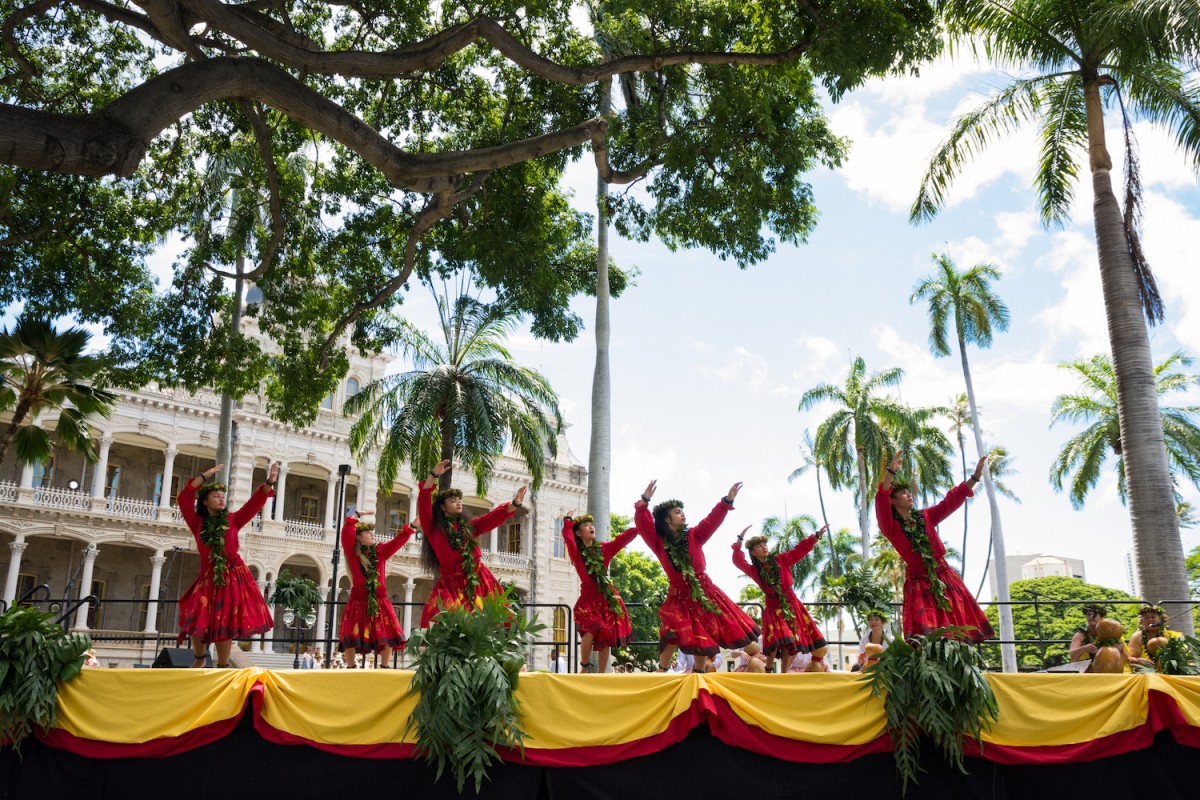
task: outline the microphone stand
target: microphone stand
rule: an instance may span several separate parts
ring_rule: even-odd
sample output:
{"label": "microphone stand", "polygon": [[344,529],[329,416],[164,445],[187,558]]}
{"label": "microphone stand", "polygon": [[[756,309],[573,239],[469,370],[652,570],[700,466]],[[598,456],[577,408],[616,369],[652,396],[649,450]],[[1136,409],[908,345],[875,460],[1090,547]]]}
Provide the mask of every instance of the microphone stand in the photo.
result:
{"label": "microphone stand", "polygon": [[176,558],[183,549],[181,546],[173,546],[170,558],[165,573],[160,581],[158,593],[158,604],[155,623],[157,632],[156,649],[160,649],[162,642],[162,628],[165,623],[165,605],[167,589]]}

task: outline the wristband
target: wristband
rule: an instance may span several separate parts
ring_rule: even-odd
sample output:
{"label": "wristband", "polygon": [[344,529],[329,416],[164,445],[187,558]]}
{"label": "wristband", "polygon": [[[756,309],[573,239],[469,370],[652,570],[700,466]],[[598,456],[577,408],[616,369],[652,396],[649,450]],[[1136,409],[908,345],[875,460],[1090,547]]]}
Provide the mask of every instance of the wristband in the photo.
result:
{"label": "wristband", "polygon": [[651,499],[646,497],[643,493],[643,495],[641,495],[641,499],[646,505],[650,505]]}
{"label": "wristband", "polygon": [[885,467],[886,471],[893,476],[897,475],[897,471],[890,468],[891,467]]}
{"label": "wristband", "polygon": [[726,496],[722,498],[722,501],[727,504],[731,506],[735,503],[734,502],[733,500]]}

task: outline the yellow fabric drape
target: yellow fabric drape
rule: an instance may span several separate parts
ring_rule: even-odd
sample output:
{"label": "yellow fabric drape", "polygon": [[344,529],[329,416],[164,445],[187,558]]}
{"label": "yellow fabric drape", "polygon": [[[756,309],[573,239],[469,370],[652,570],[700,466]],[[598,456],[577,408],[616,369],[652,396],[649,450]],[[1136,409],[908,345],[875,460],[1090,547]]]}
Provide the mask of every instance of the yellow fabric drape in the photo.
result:
{"label": "yellow fabric drape", "polygon": [[851,745],[868,744],[886,733],[886,719],[882,701],[874,696],[853,673],[829,673],[762,675],[743,673],[708,674],[704,676],[705,686],[712,695],[724,699],[740,719],[773,735],[815,743]]}
{"label": "yellow fabric drape", "polygon": [[999,720],[982,736],[985,743],[1018,746],[1037,746],[1076,744],[1138,727],[1147,720],[1149,679],[1155,676],[1111,674],[1031,674],[1027,675],[989,675],[988,679],[999,704]]}
{"label": "yellow fabric drape", "polygon": [[413,741],[413,737],[402,738],[416,700],[407,696],[413,673],[406,671],[380,670],[322,670],[318,671],[268,672],[262,676],[264,691],[261,718],[272,727],[318,743],[341,745],[362,745]]}
{"label": "yellow fabric drape", "polygon": [[259,669],[225,670],[143,670],[86,669],[76,678],[59,686],[57,704],[58,727],[80,738],[120,743],[141,743],[160,738],[178,736],[200,727],[232,718],[240,714],[251,688],[266,673]]}

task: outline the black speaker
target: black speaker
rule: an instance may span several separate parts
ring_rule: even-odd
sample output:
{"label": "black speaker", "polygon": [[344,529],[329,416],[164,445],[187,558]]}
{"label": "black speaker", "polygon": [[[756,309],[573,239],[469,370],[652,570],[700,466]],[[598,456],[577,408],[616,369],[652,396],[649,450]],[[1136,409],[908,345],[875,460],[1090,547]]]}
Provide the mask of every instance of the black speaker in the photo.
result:
{"label": "black speaker", "polygon": [[[176,648],[164,647],[151,666],[155,668],[190,668],[196,658],[194,652],[189,648]],[[213,663],[210,655],[205,655],[205,667],[211,668]]]}

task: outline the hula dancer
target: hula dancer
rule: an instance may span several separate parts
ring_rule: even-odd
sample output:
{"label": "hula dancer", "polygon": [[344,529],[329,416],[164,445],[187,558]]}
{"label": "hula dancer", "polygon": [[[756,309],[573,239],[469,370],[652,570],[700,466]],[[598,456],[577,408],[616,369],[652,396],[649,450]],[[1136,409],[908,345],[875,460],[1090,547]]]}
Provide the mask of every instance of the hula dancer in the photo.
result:
{"label": "hula dancer", "polygon": [[498,527],[513,516],[521,506],[527,489],[522,486],[511,503],[503,503],[484,515],[468,520],[462,517],[462,492],[456,488],[434,493],[438,479],[450,469],[451,461],[443,460],[436,465],[420,488],[417,507],[420,524],[425,534],[422,540],[422,558],[425,569],[437,575],[437,580],[422,611],[421,627],[427,627],[432,619],[442,610],[477,601],[486,596],[502,594],[503,590],[499,582],[481,561],[481,552],[476,541],[477,537]]}
{"label": "hula dancer", "polygon": [[407,524],[388,542],[379,545],[375,541],[375,524],[359,520],[363,516],[373,516],[373,512],[360,512],[345,519],[341,534],[341,545],[352,582],[352,588],[341,618],[339,644],[348,668],[356,668],[356,652],[379,652],[381,667],[390,668],[393,649],[403,649],[407,641],[386,591],[386,563],[415,533]]}
{"label": "hula dancer", "polygon": [[693,528],[688,528],[682,502],[671,500],[658,504],[651,515],[649,504],[656,489],[656,481],[651,481],[635,507],[635,520],[638,532],[657,557],[669,579],[669,593],[658,613],[661,621],[659,671],[666,672],[676,648],[694,657],[694,672],[709,671],[709,661],[722,648],[741,649],[751,656],[760,649],[756,641],[761,632],[760,627],[707,577],[703,545],[711,538],[731,508],[742,484],[735,483],[704,520]]}
{"label": "hula dancer", "polygon": [[258,488],[241,508],[230,514],[226,509],[226,486],[208,481],[225,467],[220,463],[185,484],[177,499],[179,509],[196,542],[201,561],[198,577],[179,600],[179,644],[190,636],[195,657],[193,668],[204,667],[208,645],[215,642],[218,668],[228,667],[233,639],[252,637],[273,628],[271,613],[253,576],[240,557],[238,531],[256,516],[273,495],[279,465],[272,463],[269,468],[267,481]]}
{"label": "hula dancer", "polygon": [[[886,611],[878,609],[873,609],[867,613],[867,621],[868,629],[860,641],[857,663],[860,668],[867,665],[868,661],[877,659],[878,655],[888,648],[889,643],[887,632],[884,627],[888,619],[888,615]],[[873,646],[871,653],[867,651],[868,646]]]}
{"label": "hula dancer", "polygon": [[875,500],[876,519],[883,535],[891,542],[907,567],[903,593],[903,632],[905,637],[949,626],[963,626],[971,629],[962,636],[969,642],[977,643],[992,637],[993,630],[985,615],[955,570],[948,566],[945,559],[946,549],[935,527],[961,506],[973,493],[972,489],[980,480],[986,457],[980,459],[971,478],[950,490],[942,501],[924,510],[915,509],[911,490],[907,483],[893,482],[901,462],[901,452],[897,452],[889,465]]}
{"label": "hula dancer", "polygon": [[1141,625],[1138,630],[1133,633],[1128,642],[1128,653],[1130,662],[1152,667],[1157,666],[1151,658],[1150,648],[1146,646],[1157,638],[1167,639],[1182,638],[1182,633],[1167,629],[1168,616],[1163,606],[1153,605],[1146,605],[1139,610]]}
{"label": "hula dancer", "polygon": [[613,557],[628,545],[637,535],[637,528],[630,528],[609,542],[595,542],[595,524],[592,516],[586,514],[574,519],[573,512],[564,519],[562,534],[567,552],[581,581],[581,592],[573,610],[575,625],[581,635],[580,660],[582,671],[590,672],[590,659],[593,647],[598,655],[598,673],[606,673],[611,647],[624,645],[631,639],[632,631],[630,619],[621,597],[614,587],[608,573],[608,567]]}
{"label": "hula dancer", "polygon": [[743,530],[733,545],[733,563],[763,591],[766,601],[763,616],[763,637],[767,671],[773,671],[774,659],[780,657],[785,674],[790,668],[793,657],[799,652],[811,652],[815,663],[822,665],[827,646],[824,637],[804,605],[794,594],[792,567],[810,553],[829,526],[825,526],[800,542],[790,550],[776,554],[769,552],[766,536],[753,536],[745,545],[751,556],[748,562],[743,549],[743,539],[749,527]]}

